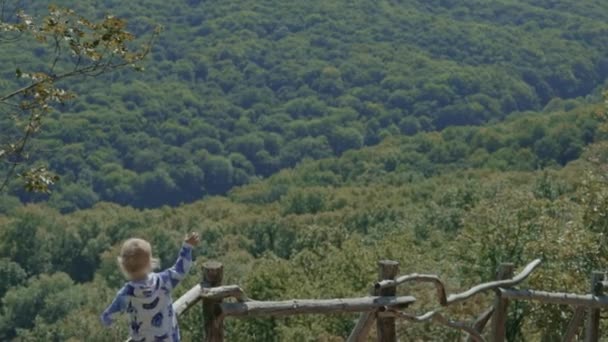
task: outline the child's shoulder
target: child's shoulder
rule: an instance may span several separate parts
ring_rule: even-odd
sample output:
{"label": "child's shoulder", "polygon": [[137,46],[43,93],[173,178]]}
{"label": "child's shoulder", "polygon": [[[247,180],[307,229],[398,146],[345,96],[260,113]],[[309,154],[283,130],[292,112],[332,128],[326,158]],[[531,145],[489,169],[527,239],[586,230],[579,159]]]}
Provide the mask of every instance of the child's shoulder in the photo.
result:
{"label": "child's shoulder", "polygon": [[135,288],[130,282],[127,282],[123,284],[123,285],[118,291],[118,296],[134,296]]}

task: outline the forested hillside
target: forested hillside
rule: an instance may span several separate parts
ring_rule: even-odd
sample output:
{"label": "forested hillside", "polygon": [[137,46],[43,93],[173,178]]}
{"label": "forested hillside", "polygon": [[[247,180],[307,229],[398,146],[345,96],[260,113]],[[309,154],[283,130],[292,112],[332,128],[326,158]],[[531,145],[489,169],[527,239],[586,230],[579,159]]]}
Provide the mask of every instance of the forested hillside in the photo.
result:
{"label": "forested hillside", "polygon": [[[536,0],[413,0],[409,1],[333,0],[283,1],[197,0],[149,1],[85,0],[56,2],[98,19],[108,12],[128,20],[130,30],[142,38],[158,23],[165,27],[139,73],[126,69],[65,85],[80,95],[45,119],[43,129],[30,146],[28,163],[47,166],[63,177],[50,195],[25,192],[17,180],[0,197],[0,341],[122,341],[127,335],[126,321],[105,330],[98,317],[125,281],[115,261],[122,241],[133,236],[148,238],[164,267],[172,264],[184,232],[200,231],[203,241],[195,251],[196,266],[211,258],[225,263],[225,284],[239,283],[254,300],[364,296],[377,276],[377,259],[399,260],[402,272],[436,273],[446,280],[450,293],[493,278],[497,264],[509,261],[521,266],[535,258],[543,258],[542,268],[531,277],[525,287],[587,293],[589,273],[608,265],[608,178],[608,110],[600,95],[608,73],[608,2],[597,0],[564,1]],[[354,325],[355,315],[227,321],[226,340],[262,342],[301,341],[342,341]],[[568,322],[568,308],[514,302],[509,319],[508,341],[557,341]],[[0,95],[19,84],[14,71],[44,69],[53,56],[44,46],[25,39],[13,42],[0,39]],[[435,326],[409,324],[398,326],[401,338],[422,341],[457,341],[459,333]],[[184,341],[202,340],[201,311],[194,309],[179,319]],[[492,298],[482,298],[446,311],[450,318],[467,319],[487,308]],[[436,303],[430,289],[413,286],[400,289],[418,299],[411,312],[421,312]],[[18,1],[30,14],[44,15],[47,1]],[[197,267],[173,296],[177,297],[199,281]],[[12,119],[0,116],[0,134],[14,129]]]}
{"label": "forested hillside", "polygon": [[[64,179],[49,200],[51,205],[65,212],[106,201],[139,207],[155,207],[190,202],[209,194],[220,194],[258,177],[265,177],[307,158],[327,158],[364,145],[374,145],[388,136],[438,130],[455,125],[475,125],[501,120],[512,112],[539,111],[555,97],[567,99],[588,95],[603,83],[608,72],[607,3],[598,0],[570,1],[561,3],[513,0],[496,2],[464,1],[230,1],[149,1],[145,3],[88,0],[79,2],[55,1],[96,17],[110,12],[128,20],[132,31],[141,36],[158,23],[166,27],[146,64],[144,73],[125,72],[75,85],[80,97],[49,121],[30,152],[30,157],[58,172]],[[0,55],[3,79],[10,84],[15,68],[35,68],[53,56],[44,48],[29,49],[19,42],[3,45]],[[47,1],[22,2],[32,12],[42,14]],[[23,201],[45,199],[19,191],[18,182],[12,189]]]}
{"label": "forested hillside", "polygon": [[[604,170],[607,160],[605,142],[591,145],[580,159],[570,162],[565,168],[542,171],[518,171],[530,156],[520,151],[505,159],[504,146],[492,152],[479,152],[477,157],[454,157],[453,162],[434,163],[434,175],[427,177],[411,170],[412,161],[434,153],[430,151],[413,152],[411,138],[392,139],[375,147],[316,162],[310,162],[232,192],[230,197],[217,197],[185,206],[141,211],[112,204],[97,204],[95,208],[64,215],[41,204],[10,208],[7,215],[0,218],[0,294],[2,301],[0,320],[0,339],[7,340],[19,335],[19,341],[58,340],[115,341],[126,335],[126,325],[117,324],[109,334],[98,324],[98,315],[124,280],[114,262],[119,242],[131,236],[146,236],[165,266],[171,263],[183,232],[194,230],[201,231],[204,242],[196,251],[199,263],[208,258],[220,259],[226,266],[226,283],[240,283],[254,299],[358,296],[365,293],[376,276],[375,261],[386,257],[401,261],[403,271],[440,273],[453,291],[492,277],[497,263],[508,260],[521,265],[539,256],[545,260],[542,269],[530,279],[530,287],[584,292],[587,287],[587,273],[606,264],[606,188]],[[355,317],[349,315],[326,318],[309,316],[295,319],[230,322],[227,339],[236,341],[341,340],[353,326]],[[513,311],[510,334],[535,340],[553,341],[569,317],[563,308],[524,305]],[[559,126],[598,115],[596,105],[567,113],[557,112],[537,118],[541,127]],[[454,340],[457,335],[445,329],[406,325],[401,336],[430,340]],[[182,319],[181,328],[188,341],[201,335],[200,312],[193,309]],[[507,139],[498,132],[513,132],[531,123],[527,117],[484,129],[499,142]],[[437,146],[449,146],[450,137],[460,129],[450,129],[441,134],[427,133],[416,138]],[[486,307],[487,301],[477,301],[470,306],[454,308],[449,315],[466,318]],[[468,167],[472,160],[494,160],[502,170]],[[411,288],[423,306],[433,303],[432,295],[419,288]],[[199,280],[195,273],[177,290],[179,295]],[[608,127],[602,122],[595,130],[604,138]]]}

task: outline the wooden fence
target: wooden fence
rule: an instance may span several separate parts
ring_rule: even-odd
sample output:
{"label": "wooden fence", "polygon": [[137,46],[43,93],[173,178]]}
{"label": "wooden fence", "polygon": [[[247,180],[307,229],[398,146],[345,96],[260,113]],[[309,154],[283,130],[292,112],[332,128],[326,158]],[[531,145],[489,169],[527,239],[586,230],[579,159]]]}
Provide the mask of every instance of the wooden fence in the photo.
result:
{"label": "wooden fence", "polygon": [[[203,265],[202,282],[191,289],[174,303],[175,311],[179,316],[202,300],[203,310],[203,323],[205,331],[205,342],[224,342],[224,319],[231,318],[274,317],[304,314],[360,313],[360,317],[348,338],[347,342],[359,342],[368,341],[371,330],[375,322],[378,342],[397,342],[396,319],[402,319],[412,322],[428,322],[459,330],[468,334],[468,341],[485,342],[483,331],[490,322],[490,341],[501,342],[506,341],[506,324],[509,302],[514,301],[536,301],[547,304],[568,305],[573,306],[573,316],[563,336],[565,342],[575,341],[582,325],[586,320],[585,342],[599,342],[599,330],[600,310],[608,306],[608,296],[603,296],[603,289],[608,287],[608,281],[604,281],[604,272],[594,272],[591,277],[591,294],[577,294],[515,289],[514,287],[521,283],[540,265],[541,261],[537,259],[528,264],[519,274],[514,275],[514,264],[501,264],[497,271],[497,276],[495,281],[477,285],[464,292],[447,295],[444,283],[438,276],[430,274],[414,274],[399,276],[399,262],[386,260],[378,262],[379,278],[369,295],[364,297],[317,300],[299,299],[280,301],[258,301],[248,298],[238,285],[222,285],[223,267],[221,263],[210,261]],[[417,298],[410,296],[396,296],[396,290],[399,285],[419,282],[432,284],[436,288],[438,308],[421,315],[416,315],[405,311],[409,305],[414,304]],[[443,314],[444,307],[464,302],[475,296],[488,291],[495,291],[494,304],[482,313],[473,322],[462,322],[451,320]],[[231,297],[233,301],[223,301]]]}

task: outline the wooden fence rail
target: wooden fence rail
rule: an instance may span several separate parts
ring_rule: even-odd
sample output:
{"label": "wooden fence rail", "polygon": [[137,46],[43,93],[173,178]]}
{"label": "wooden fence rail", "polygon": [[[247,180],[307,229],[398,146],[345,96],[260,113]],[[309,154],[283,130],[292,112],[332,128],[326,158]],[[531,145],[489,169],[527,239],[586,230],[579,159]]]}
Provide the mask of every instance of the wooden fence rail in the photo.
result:
{"label": "wooden fence rail", "polygon": [[[573,306],[573,315],[562,340],[567,342],[574,341],[579,334],[582,325],[586,321],[585,342],[599,342],[599,330],[600,310],[608,307],[608,296],[603,296],[603,289],[608,287],[608,281],[604,281],[604,272],[596,272],[591,276],[591,294],[578,294],[514,289],[522,282],[540,265],[541,261],[537,259],[528,264],[521,272],[514,276],[514,264],[501,264],[497,271],[496,280],[474,286],[464,292],[447,295],[444,283],[438,276],[430,274],[414,274],[398,276],[399,262],[385,260],[378,263],[379,277],[368,296],[353,298],[321,299],[298,299],[279,301],[258,301],[248,298],[243,290],[238,285],[222,285],[223,265],[213,261],[204,263],[202,281],[174,302],[173,306],[177,315],[181,315],[202,300],[203,305],[203,324],[205,332],[205,342],[224,342],[224,320],[230,318],[273,317],[306,314],[360,313],[359,318],[348,338],[347,342],[362,342],[367,341],[375,321],[378,342],[397,342],[396,320],[401,319],[416,323],[431,323],[462,331],[468,335],[467,341],[485,342],[484,329],[491,322],[490,342],[502,342],[506,340],[507,313],[510,301],[537,301],[545,304],[568,305]],[[430,283],[436,288],[438,308],[422,314],[415,314],[405,311],[417,298],[410,296],[396,296],[396,290],[399,285],[412,282]],[[489,291],[495,291],[494,304],[469,323],[451,320],[443,314],[444,307],[463,302],[475,296]]]}

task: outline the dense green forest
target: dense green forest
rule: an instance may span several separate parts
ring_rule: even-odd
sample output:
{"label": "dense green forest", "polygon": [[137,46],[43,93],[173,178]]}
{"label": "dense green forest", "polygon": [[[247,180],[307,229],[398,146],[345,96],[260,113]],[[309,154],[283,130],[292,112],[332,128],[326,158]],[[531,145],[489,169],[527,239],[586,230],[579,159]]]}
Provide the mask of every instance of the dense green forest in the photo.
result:
{"label": "dense green forest", "polygon": [[[588,292],[588,274],[608,264],[608,178],[608,112],[599,95],[608,75],[608,3],[599,0],[565,1],[513,0],[311,1],[146,1],[85,0],[77,3],[54,1],[98,19],[109,12],[128,20],[130,30],[142,37],[159,23],[165,27],[139,74],[127,69],[65,85],[80,95],[47,118],[28,151],[31,163],[47,166],[62,177],[50,195],[28,193],[17,180],[0,199],[0,341],[120,341],[127,336],[127,324],[117,324],[108,331],[99,324],[99,315],[125,280],[115,262],[121,241],[133,236],[147,237],[164,266],[171,265],[184,232],[200,231],[203,242],[195,251],[198,266],[206,259],[221,260],[226,266],[224,283],[239,283],[253,299],[324,298],[365,295],[376,276],[376,260],[388,258],[400,261],[402,273],[435,273],[447,280],[450,293],[492,278],[499,262],[512,261],[519,267],[540,256],[544,265],[524,286],[560,291]],[[227,341],[342,341],[354,325],[355,315],[227,321]],[[509,341],[558,341],[568,322],[569,308],[516,304],[509,317]],[[43,45],[21,40],[0,44],[0,95],[17,84],[15,69],[43,69],[52,56]],[[434,325],[398,325],[402,338],[423,341],[456,341],[460,334]],[[179,320],[185,341],[201,340],[201,309],[192,310]],[[447,311],[451,318],[471,319],[490,304],[490,296]],[[402,292],[417,296],[416,313],[433,307],[433,293],[425,287],[403,287]],[[47,1],[19,1],[33,15],[44,15]],[[199,280],[196,270],[177,290],[176,298]],[[0,116],[2,133],[12,131],[11,120]]]}
{"label": "dense green forest", "polygon": [[[124,280],[114,261],[120,241],[132,236],[146,236],[165,266],[171,263],[183,232],[194,230],[202,232],[203,244],[196,251],[198,263],[212,257],[226,264],[226,283],[240,283],[255,300],[365,295],[376,276],[375,262],[383,257],[401,261],[403,272],[439,273],[454,291],[493,277],[493,271],[499,262],[509,260],[520,266],[539,256],[545,263],[527,284],[532,287],[581,292],[587,291],[587,273],[606,264],[606,212],[608,208],[605,168],[608,159],[606,143],[598,142],[588,146],[582,156],[563,167],[534,171],[520,171],[530,156],[524,150],[508,153],[513,160],[501,159],[506,147],[492,153],[479,151],[478,156],[455,157],[452,163],[432,163],[435,173],[428,176],[412,171],[410,158],[418,155],[431,157],[433,149],[416,153],[409,137],[389,139],[375,147],[345,153],[342,157],[309,162],[231,192],[229,196],[216,197],[179,207],[142,210],[106,203],[66,215],[44,205],[18,205],[5,209],[9,213],[0,219],[1,294],[0,337],[5,340],[18,336],[18,341],[100,341],[117,340],[126,334],[126,326],[116,325],[109,335],[98,323],[98,315]],[[238,341],[338,341],[352,329],[355,317],[347,315],[327,318],[310,316],[286,319],[228,322],[228,339]],[[568,322],[567,308],[522,305],[513,311],[510,334],[515,339],[554,341]],[[541,127],[561,126],[597,115],[598,106],[583,106],[571,112],[557,112],[534,118]],[[459,335],[438,327],[402,325],[400,335],[425,340],[453,340]],[[532,123],[528,116],[484,128],[502,142]],[[196,308],[181,319],[185,339],[192,340],[201,334],[200,313]],[[449,136],[466,129],[455,128],[439,133],[424,133],[417,138],[431,146],[449,146]],[[470,318],[489,304],[490,297],[449,311],[453,317]],[[416,311],[435,302],[425,288],[406,288],[420,299]],[[495,168],[467,166],[475,160],[495,161]],[[177,291],[182,293],[199,280],[194,273]],[[606,134],[608,124],[601,122],[595,132]]]}
{"label": "dense green forest", "polygon": [[[158,1],[125,5],[123,1],[89,1],[78,2],[55,1],[95,17],[110,12],[128,20],[131,31],[142,36],[158,23],[166,27],[148,59],[144,74],[127,71],[70,86],[81,96],[46,122],[46,128],[29,151],[30,158],[58,172],[64,180],[50,198],[50,204],[64,213],[105,201],[146,208],[190,202],[207,195],[225,194],[231,188],[271,174],[308,158],[317,159],[339,155],[347,150],[375,144],[388,137],[442,129],[452,125],[467,126],[498,121],[515,112],[540,111],[555,98],[569,99],[586,96],[603,83],[608,74],[607,3],[589,0],[559,4],[516,0],[495,2],[465,1],[299,1]],[[13,80],[15,66],[24,70],[40,68],[53,54],[41,47],[26,49],[19,42],[2,46],[0,58],[5,86]],[[20,191],[17,181],[11,191],[24,201],[47,199]],[[47,1],[26,2],[33,13],[43,13]]]}

